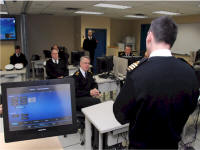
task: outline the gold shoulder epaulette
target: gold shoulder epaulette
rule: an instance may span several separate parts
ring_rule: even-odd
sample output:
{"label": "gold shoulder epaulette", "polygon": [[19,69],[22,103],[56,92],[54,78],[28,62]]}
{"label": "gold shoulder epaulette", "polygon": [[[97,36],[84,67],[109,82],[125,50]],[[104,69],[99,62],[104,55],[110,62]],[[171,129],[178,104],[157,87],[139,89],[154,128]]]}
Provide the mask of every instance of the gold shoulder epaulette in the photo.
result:
{"label": "gold shoulder epaulette", "polygon": [[133,70],[139,66],[137,65],[141,62],[139,61],[137,61],[133,63],[129,66],[128,65],[127,71],[129,72]]}
{"label": "gold shoulder epaulette", "polygon": [[79,71],[78,70],[75,74],[77,77],[79,75]]}
{"label": "gold shoulder epaulette", "polygon": [[92,74],[94,74],[89,70],[88,72]]}
{"label": "gold shoulder epaulette", "polygon": [[148,59],[147,58],[143,58],[140,60],[135,62],[129,66],[128,65],[127,71],[130,72],[139,66],[145,63]]}

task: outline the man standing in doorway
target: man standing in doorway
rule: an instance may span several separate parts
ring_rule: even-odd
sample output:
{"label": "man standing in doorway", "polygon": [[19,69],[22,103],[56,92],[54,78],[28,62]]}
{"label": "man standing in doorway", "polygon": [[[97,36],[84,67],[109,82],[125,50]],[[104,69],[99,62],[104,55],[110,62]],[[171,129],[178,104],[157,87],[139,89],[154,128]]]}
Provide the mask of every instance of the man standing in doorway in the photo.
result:
{"label": "man standing in doorway", "polygon": [[95,37],[92,36],[92,30],[88,30],[88,37],[84,40],[83,45],[83,49],[87,51],[89,51],[91,63],[92,66],[94,61],[95,50],[97,46],[97,42],[95,38]]}

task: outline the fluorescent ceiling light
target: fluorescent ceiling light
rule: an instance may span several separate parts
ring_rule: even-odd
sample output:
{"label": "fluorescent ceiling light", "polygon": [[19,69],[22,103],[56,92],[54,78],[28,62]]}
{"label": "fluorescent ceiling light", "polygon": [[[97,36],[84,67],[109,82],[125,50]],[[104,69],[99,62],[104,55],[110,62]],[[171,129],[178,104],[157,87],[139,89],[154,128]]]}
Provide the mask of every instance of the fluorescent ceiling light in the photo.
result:
{"label": "fluorescent ceiling light", "polygon": [[8,14],[8,12],[0,12],[0,14]]}
{"label": "fluorescent ceiling light", "polygon": [[158,14],[169,15],[180,15],[180,13],[171,12],[165,11],[156,11],[152,13]]}
{"label": "fluorescent ceiling light", "polygon": [[123,17],[134,18],[149,18],[147,16],[137,15],[127,15]]}
{"label": "fluorescent ceiling light", "polygon": [[0,0],[0,4],[4,5],[2,4],[4,4],[4,0]]}
{"label": "fluorescent ceiling light", "polygon": [[98,7],[111,8],[119,9],[123,9],[132,8],[129,6],[118,5],[110,4],[100,3],[93,6]]}
{"label": "fluorescent ceiling light", "polygon": [[84,14],[90,14],[99,15],[104,14],[100,12],[96,12],[84,11],[77,11],[73,13]]}

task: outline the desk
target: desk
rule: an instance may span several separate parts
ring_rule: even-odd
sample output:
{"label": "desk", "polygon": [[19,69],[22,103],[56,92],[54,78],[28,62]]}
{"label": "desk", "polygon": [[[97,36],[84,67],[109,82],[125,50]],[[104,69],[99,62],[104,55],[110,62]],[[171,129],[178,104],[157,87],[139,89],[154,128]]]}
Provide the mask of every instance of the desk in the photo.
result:
{"label": "desk", "polygon": [[20,70],[3,71],[0,71],[0,83],[8,82],[12,82],[25,81],[26,79],[26,68],[24,68]]}
{"label": "desk", "polygon": [[62,146],[58,138],[59,137],[53,137],[45,138],[30,140],[15,142],[10,143],[6,143],[4,142],[3,125],[3,120],[4,119],[0,118],[0,150],[63,150]]}
{"label": "desk", "polygon": [[96,81],[97,85],[98,83],[98,88],[101,93],[115,91],[116,89],[116,94],[117,96],[120,91],[120,84],[118,80],[107,78],[108,79],[101,78],[100,79],[98,75],[95,75],[94,77]]}
{"label": "desk", "polygon": [[68,65],[69,75],[70,76],[74,74],[79,68],[78,66]]}
{"label": "desk", "polygon": [[105,133],[119,129],[124,128],[124,127],[128,128],[129,124],[122,125],[116,120],[114,115],[113,112],[113,101],[108,101],[99,104],[88,107],[82,109],[82,111],[85,116],[85,149],[88,150],[92,149],[91,144],[91,124],[92,124],[96,127],[99,132],[99,149],[102,149],[103,143],[103,138],[102,134]]}

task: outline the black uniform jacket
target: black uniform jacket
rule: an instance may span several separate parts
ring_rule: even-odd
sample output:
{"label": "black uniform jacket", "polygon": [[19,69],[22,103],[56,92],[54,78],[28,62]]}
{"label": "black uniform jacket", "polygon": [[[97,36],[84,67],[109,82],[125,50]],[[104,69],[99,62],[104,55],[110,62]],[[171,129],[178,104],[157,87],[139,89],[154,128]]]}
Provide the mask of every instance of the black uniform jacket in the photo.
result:
{"label": "black uniform jacket", "polygon": [[[119,58],[120,57],[126,56],[125,52],[120,52],[119,54]],[[129,56],[134,56],[132,52],[131,52]]]}
{"label": "black uniform jacket", "polygon": [[113,106],[114,114],[116,118],[121,124],[130,123],[129,130],[129,142],[130,140],[129,148],[158,149],[178,149],[178,143],[181,138],[180,136],[183,128],[189,116],[194,110],[196,106],[199,93],[199,89],[198,82],[193,69],[186,63],[173,57],[152,57],[137,66],[136,64],[131,66],[132,71],[130,71],[127,75],[126,81],[124,86],[120,92]]}
{"label": "black uniform jacket", "polygon": [[97,83],[95,81],[93,77],[93,76],[92,72],[88,71],[86,75],[86,78],[83,76],[80,70],[79,70],[75,72],[73,76],[73,77],[75,80],[76,98],[77,97],[91,96],[90,95],[90,90],[95,88],[98,89]]}
{"label": "black uniform jacket", "polygon": [[59,59],[59,63],[57,64],[52,61],[52,59],[49,59],[46,64],[46,72],[49,79],[54,79],[61,76],[68,76],[69,72],[67,66],[63,60],[61,59]]}
{"label": "black uniform jacket", "polygon": [[27,61],[25,55],[22,53],[21,52],[19,57],[16,56],[16,54],[13,54],[10,58],[10,64],[16,65],[14,64],[18,63],[22,63],[24,67],[26,66],[28,62]]}
{"label": "black uniform jacket", "polygon": [[91,40],[90,41],[87,37],[84,41],[83,44],[83,49],[88,51],[93,54],[94,54],[95,50],[97,46],[97,43],[95,38],[93,36]]}

